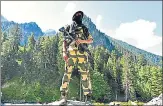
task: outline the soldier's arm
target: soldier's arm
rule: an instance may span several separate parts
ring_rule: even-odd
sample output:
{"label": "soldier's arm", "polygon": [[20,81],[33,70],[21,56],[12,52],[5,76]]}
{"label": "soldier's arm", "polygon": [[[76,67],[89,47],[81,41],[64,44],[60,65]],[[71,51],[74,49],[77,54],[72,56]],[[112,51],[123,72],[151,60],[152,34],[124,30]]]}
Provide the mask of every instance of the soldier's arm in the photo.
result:
{"label": "soldier's arm", "polygon": [[89,39],[85,40],[78,39],[77,42],[91,44],[89,43],[93,43],[93,37],[92,36],[88,31],[87,29],[87,34],[88,38]]}
{"label": "soldier's arm", "polygon": [[93,43],[93,38],[91,34],[89,33],[88,39],[84,41],[87,43]]}
{"label": "soldier's arm", "polygon": [[[83,43],[87,43],[88,44],[93,43],[93,39],[94,38],[90,37],[86,40],[84,40],[78,39],[78,42]],[[91,35],[90,34],[90,36],[91,36]]]}

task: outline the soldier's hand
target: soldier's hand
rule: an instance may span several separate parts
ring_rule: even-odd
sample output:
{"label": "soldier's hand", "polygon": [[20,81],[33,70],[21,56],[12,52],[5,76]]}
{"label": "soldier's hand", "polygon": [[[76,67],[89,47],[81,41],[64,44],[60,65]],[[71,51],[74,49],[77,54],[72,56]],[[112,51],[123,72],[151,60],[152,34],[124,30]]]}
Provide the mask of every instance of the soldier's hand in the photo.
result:
{"label": "soldier's hand", "polygon": [[78,39],[77,38],[76,43],[78,45],[82,43],[82,40]]}
{"label": "soldier's hand", "polygon": [[84,40],[78,39],[76,41],[77,46],[78,45],[82,43],[87,43],[88,44],[93,42],[93,40],[91,39]]}

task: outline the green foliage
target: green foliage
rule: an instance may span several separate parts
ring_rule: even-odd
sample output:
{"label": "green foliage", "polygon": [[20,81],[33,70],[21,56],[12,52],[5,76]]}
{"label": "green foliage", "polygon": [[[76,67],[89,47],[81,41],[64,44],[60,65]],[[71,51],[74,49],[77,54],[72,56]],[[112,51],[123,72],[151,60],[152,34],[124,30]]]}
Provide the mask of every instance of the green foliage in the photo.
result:
{"label": "green foliage", "polygon": [[[39,38],[36,43],[34,37],[35,35],[31,33],[31,36],[29,36],[27,45],[21,46],[19,45],[19,41],[21,36],[21,32],[17,25],[9,31],[11,33],[3,33],[3,37],[1,57],[1,67],[2,71],[1,75],[2,85],[2,91],[3,93],[2,100],[6,101],[17,100],[24,100],[27,102],[51,102],[60,99],[60,93],[59,89],[61,85],[61,81],[63,76],[65,63],[64,63],[62,55],[62,39],[61,32],[54,36],[43,36]],[[126,98],[126,100],[132,100],[149,101],[152,97],[157,96],[162,92],[161,86],[163,81],[162,80],[162,68],[157,66],[151,65],[145,60],[143,55],[137,56],[140,58],[136,58],[131,54],[127,51],[122,51],[125,52],[121,54],[115,49],[123,49],[118,47],[108,50],[102,46],[95,46],[97,47],[88,46],[92,54],[94,61],[91,61],[89,67],[93,92],[93,100],[100,102],[107,102],[111,101],[120,100],[125,101],[121,97]],[[79,80],[78,75],[71,80],[69,87],[69,98],[75,97],[79,99]],[[141,97],[136,97],[138,93]],[[94,32],[97,36],[99,34]],[[126,56],[125,53],[129,53]],[[110,45],[111,46],[110,42],[108,41]]]}
{"label": "green foliage", "polygon": [[28,37],[28,46],[31,51],[31,49],[34,50],[36,41],[35,42],[34,35],[35,34],[31,33],[31,36]]}
{"label": "green foliage", "polygon": [[110,92],[110,88],[111,87],[107,86],[107,82],[104,80],[103,76],[104,75],[98,72],[94,72],[92,76],[92,84],[93,94],[93,98],[97,101],[101,99],[105,99],[102,97],[107,96],[105,97],[110,98],[111,94]]}
{"label": "green foliage", "polygon": [[[59,99],[59,95],[60,96],[56,88],[52,87],[46,87],[42,85],[41,86],[39,82],[36,82],[32,84],[28,84],[26,85],[20,82],[19,81],[20,80],[15,80],[14,83],[8,83],[8,86],[3,88],[2,89],[3,94],[2,99],[4,101],[21,100],[25,100],[27,102],[43,102],[41,103],[47,102],[51,102]],[[19,82],[20,83],[17,83],[15,82]]]}

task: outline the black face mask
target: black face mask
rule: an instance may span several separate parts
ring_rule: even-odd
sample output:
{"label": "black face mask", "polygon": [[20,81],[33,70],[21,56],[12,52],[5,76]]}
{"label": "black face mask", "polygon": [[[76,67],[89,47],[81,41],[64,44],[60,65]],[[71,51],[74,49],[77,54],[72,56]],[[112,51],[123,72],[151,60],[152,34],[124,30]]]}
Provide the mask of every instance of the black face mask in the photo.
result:
{"label": "black face mask", "polygon": [[81,16],[77,16],[74,20],[77,24],[82,24],[82,17]]}

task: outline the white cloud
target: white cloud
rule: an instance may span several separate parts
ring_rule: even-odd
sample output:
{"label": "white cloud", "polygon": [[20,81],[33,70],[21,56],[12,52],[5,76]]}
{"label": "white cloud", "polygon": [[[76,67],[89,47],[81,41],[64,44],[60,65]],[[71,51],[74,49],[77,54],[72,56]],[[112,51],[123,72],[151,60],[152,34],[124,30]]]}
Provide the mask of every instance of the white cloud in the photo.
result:
{"label": "white cloud", "polygon": [[[19,23],[32,22],[36,22],[40,28],[44,31],[48,29],[55,29],[56,27],[59,24],[56,22],[55,22],[54,18],[58,18],[54,16],[55,14],[56,3],[53,1],[2,1],[1,8],[2,12],[1,10],[2,15],[8,19],[10,21],[18,22]],[[57,23],[57,25],[55,24]]]}
{"label": "white cloud", "polygon": [[158,55],[162,56],[162,42],[160,43],[146,49],[148,51]]}
{"label": "white cloud", "polygon": [[156,24],[157,23],[148,21],[141,19],[133,22],[128,23],[124,23],[120,24],[120,26],[115,30],[109,30],[107,33],[108,35],[113,37],[114,38],[124,41],[136,47],[158,55],[162,54],[162,49],[160,49],[162,45],[161,46],[162,42],[162,37],[159,36],[154,33],[154,31],[156,28]]}
{"label": "white cloud", "polygon": [[36,22],[40,28],[44,31],[48,30],[49,29],[53,29],[57,30],[61,27],[67,24],[72,20],[72,16],[76,8],[76,1],[72,2],[68,2],[66,1],[62,2],[58,1],[2,1],[1,8],[1,14],[10,21],[14,21],[19,23],[30,22]]}
{"label": "white cloud", "polygon": [[65,19],[65,23],[67,24],[71,24],[72,20],[73,13],[74,14],[77,10],[76,6],[77,4],[76,3],[78,2],[68,2],[66,6],[62,15],[63,17],[67,17]]}
{"label": "white cloud", "polygon": [[64,10],[66,12],[71,12],[76,8],[76,4],[72,2],[69,2],[66,6]]}
{"label": "white cloud", "polygon": [[110,30],[107,31],[106,29],[105,33],[110,36],[116,35],[115,34],[115,30],[108,29]]}
{"label": "white cloud", "polygon": [[101,25],[99,24],[101,24],[102,16],[100,15],[98,15],[96,19],[96,25],[98,29],[101,29]]}

